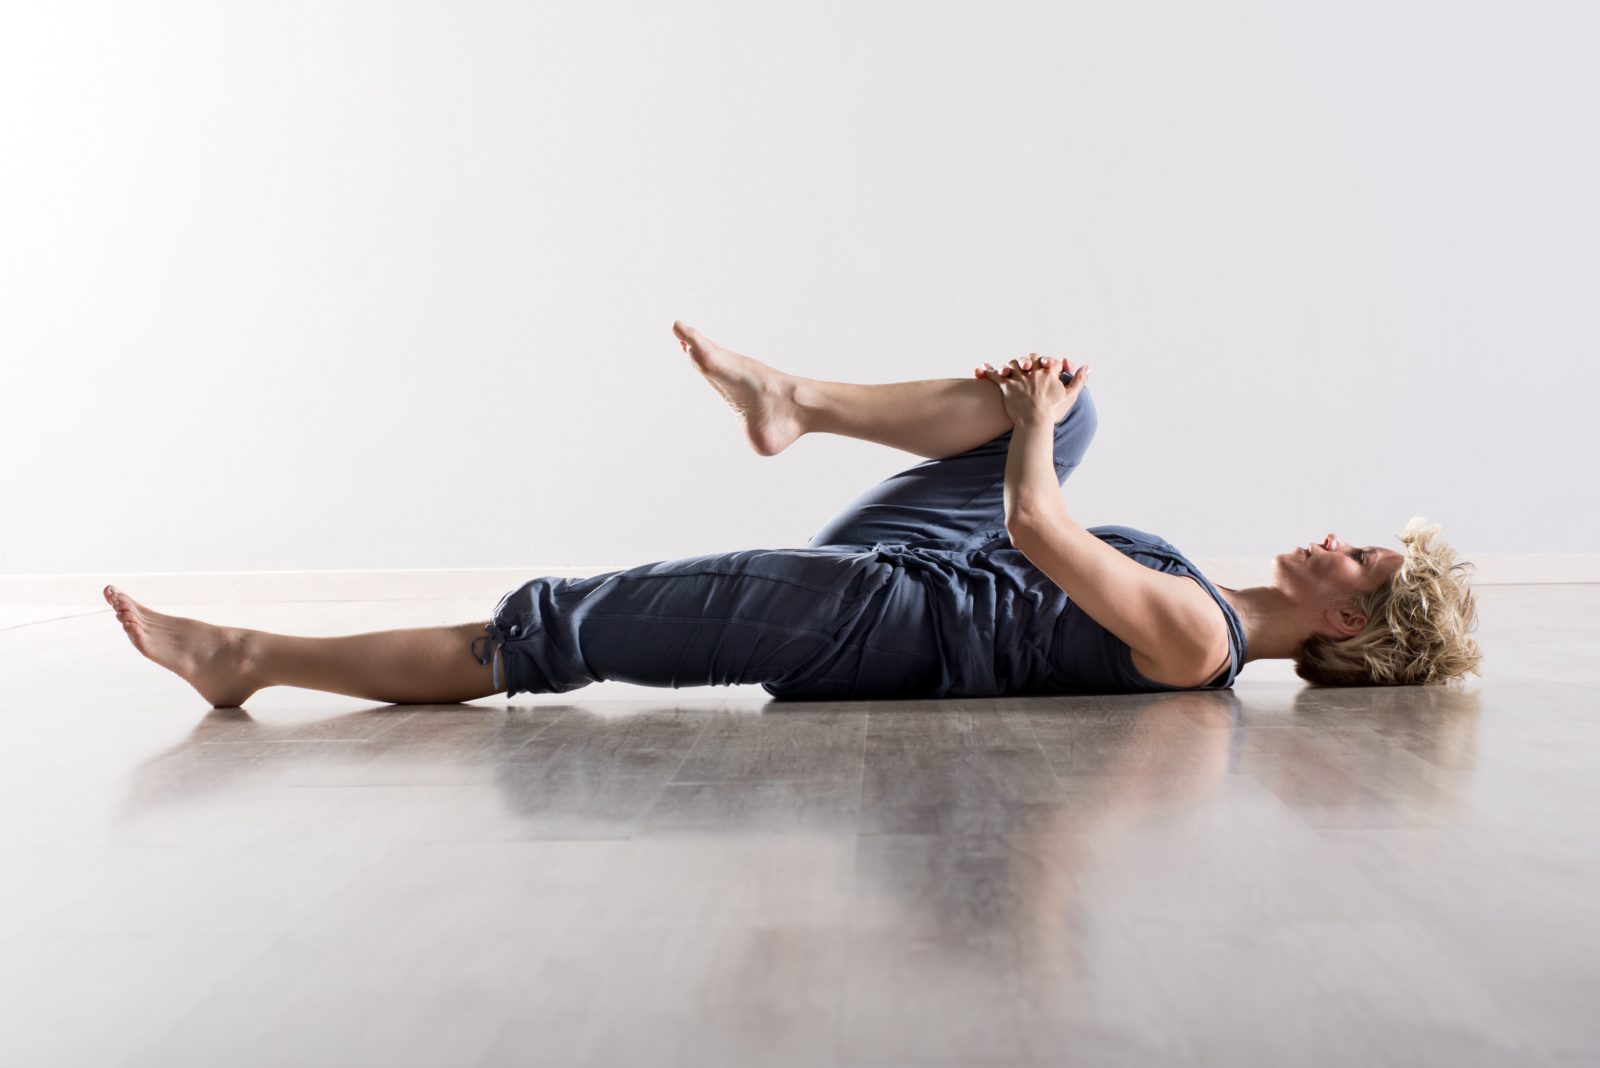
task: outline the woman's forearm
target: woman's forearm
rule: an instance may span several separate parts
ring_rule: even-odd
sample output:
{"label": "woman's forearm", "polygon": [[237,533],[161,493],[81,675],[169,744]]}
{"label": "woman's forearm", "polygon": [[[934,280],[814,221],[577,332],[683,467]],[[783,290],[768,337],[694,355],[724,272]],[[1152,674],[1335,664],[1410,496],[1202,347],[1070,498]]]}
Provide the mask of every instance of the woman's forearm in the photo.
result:
{"label": "woman's forearm", "polygon": [[1044,418],[1026,420],[1014,425],[1006,465],[1004,488],[1005,523],[1008,530],[1016,531],[1041,522],[1048,524],[1066,511],[1054,465],[1054,425]]}

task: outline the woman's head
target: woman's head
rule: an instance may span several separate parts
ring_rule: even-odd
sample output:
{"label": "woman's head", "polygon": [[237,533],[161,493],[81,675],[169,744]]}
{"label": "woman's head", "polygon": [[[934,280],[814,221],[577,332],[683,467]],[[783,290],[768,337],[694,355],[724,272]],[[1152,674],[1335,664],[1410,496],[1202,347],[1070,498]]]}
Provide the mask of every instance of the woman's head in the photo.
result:
{"label": "woman's head", "polygon": [[1327,625],[1306,641],[1294,659],[1296,675],[1312,683],[1333,686],[1380,686],[1443,683],[1478,671],[1482,653],[1468,634],[1476,625],[1474,599],[1466,578],[1475,565],[1457,559],[1455,550],[1438,536],[1439,526],[1419,516],[1411,519],[1400,537],[1404,552],[1376,547],[1351,547],[1333,537],[1292,555],[1293,561],[1280,561],[1280,582],[1307,598],[1319,598],[1328,605]]}

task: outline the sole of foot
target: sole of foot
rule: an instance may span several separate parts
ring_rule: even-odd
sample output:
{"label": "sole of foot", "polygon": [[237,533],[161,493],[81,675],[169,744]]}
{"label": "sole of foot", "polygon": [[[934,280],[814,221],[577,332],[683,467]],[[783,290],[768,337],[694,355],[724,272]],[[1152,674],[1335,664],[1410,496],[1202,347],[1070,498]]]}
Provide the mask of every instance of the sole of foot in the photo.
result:
{"label": "sole of foot", "polygon": [[196,620],[155,612],[109,584],[102,592],[135,649],[145,657],[185,679],[214,708],[235,708],[261,688],[251,680],[250,660],[246,647],[246,631],[221,627]]}
{"label": "sole of foot", "polygon": [[699,371],[742,420],[750,445],[761,456],[772,456],[784,450],[804,432],[794,400],[793,379],[765,364],[717,345],[693,328],[675,321],[672,329],[682,348],[690,357]]}

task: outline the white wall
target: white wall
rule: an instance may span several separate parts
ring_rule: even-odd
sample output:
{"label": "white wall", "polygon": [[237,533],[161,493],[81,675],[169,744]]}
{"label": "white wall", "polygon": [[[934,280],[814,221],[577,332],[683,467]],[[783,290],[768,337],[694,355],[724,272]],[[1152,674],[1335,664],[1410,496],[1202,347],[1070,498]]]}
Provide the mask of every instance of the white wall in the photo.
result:
{"label": "white wall", "polygon": [[1192,556],[1270,556],[1328,532],[1389,544],[1413,511],[1435,517],[1466,554],[1600,550],[1594,419],[1600,278],[1600,78],[1591,62],[1600,5],[1573,3],[1168,4],[268,3],[6,5],[0,18],[0,573],[618,565],[758,545],[798,545],[860,489],[918,459],[860,442],[812,437],[772,460],[746,452],[732,415],[693,371],[667,330],[680,317],[724,343],[799,373],[858,381],[954,376],[1032,349],[1092,363],[1101,431],[1066,495],[1080,522],[1129,524],[1163,535]]}

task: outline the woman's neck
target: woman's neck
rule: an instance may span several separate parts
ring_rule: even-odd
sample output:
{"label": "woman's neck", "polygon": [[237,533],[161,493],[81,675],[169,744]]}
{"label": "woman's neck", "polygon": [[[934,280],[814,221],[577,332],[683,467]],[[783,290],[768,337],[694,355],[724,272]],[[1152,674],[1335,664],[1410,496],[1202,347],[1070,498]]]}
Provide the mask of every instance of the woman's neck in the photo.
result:
{"label": "woman's neck", "polygon": [[1283,592],[1274,586],[1259,586],[1236,590],[1217,585],[1218,590],[1234,609],[1244,629],[1247,652],[1245,662],[1266,659],[1292,658],[1313,634],[1312,625],[1305,617],[1303,608],[1292,603]]}

